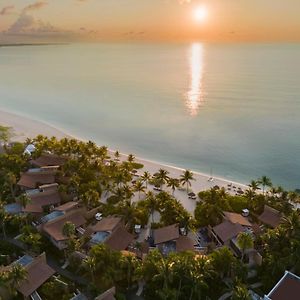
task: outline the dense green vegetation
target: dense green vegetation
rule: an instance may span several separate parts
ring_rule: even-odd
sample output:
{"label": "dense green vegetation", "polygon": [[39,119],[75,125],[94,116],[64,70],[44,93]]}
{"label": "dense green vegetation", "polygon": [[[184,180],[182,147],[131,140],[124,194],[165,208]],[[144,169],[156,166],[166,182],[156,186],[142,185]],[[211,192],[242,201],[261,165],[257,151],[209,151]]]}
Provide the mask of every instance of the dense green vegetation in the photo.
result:
{"label": "dense green vegetation", "polygon": [[[24,207],[28,204],[28,200],[17,185],[21,173],[30,167],[29,157],[23,153],[25,144],[15,143],[5,148],[5,152],[0,155],[0,214],[2,238],[0,249],[1,255],[16,257],[7,249],[6,237],[13,237],[20,234],[20,240],[31,254],[38,254],[44,251],[60,259],[68,259],[73,273],[89,280],[88,294],[96,295],[115,285],[120,299],[129,291],[137,288],[139,282],[145,282],[143,298],[148,299],[216,299],[226,292],[231,292],[231,299],[249,299],[248,288],[252,282],[262,282],[261,292],[267,292],[287,269],[300,275],[300,223],[298,210],[293,209],[293,204],[298,202],[299,196],[280,187],[274,187],[268,177],[249,183],[249,189],[243,194],[232,196],[223,188],[215,187],[207,191],[199,192],[194,216],[189,214],[174,196],[174,191],[182,187],[184,193],[188,193],[194,179],[192,171],[185,171],[180,178],[171,178],[166,170],[160,169],[155,175],[145,171],[140,177],[133,176],[144,167],[135,161],[134,155],[130,154],[126,160],[122,160],[118,151],[111,155],[106,147],[99,147],[92,142],[85,143],[74,139],[60,139],[38,136],[32,141],[26,141],[35,144],[36,150],[33,154],[34,159],[46,151],[66,157],[66,162],[59,170],[56,176],[63,202],[75,198],[87,209],[101,212],[103,216],[116,215],[123,217],[127,230],[133,233],[135,224],[150,225],[152,229],[177,223],[188,231],[219,224],[223,219],[223,211],[241,213],[246,207],[250,212],[250,218],[253,222],[257,221],[257,216],[262,213],[264,206],[268,205],[280,211],[283,216],[282,222],[277,228],[264,230],[255,236],[255,240],[247,234],[241,234],[237,239],[243,257],[235,257],[228,247],[216,249],[209,247],[206,256],[193,252],[172,253],[164,257],[158,250],[150,251],[143,261],[133,254],[113,251],[103,245],[94,246],[83,260],[73,255],[75,250],[82,251],[86,241],[83,237],[79,239],[75,233],[74,223],[66,223],[62,232],[69,237],[67,250],[58,255],[31,223],[32,215],[10,215],[6,213],[3,206],[18,200]],[[256,268],[257,276],[249,281],[247,262],[245,258],[246,250],[254,246],[262,256],[262,265]],[[12,288],[25,274],[21,270],[15,279],[9,271],[1,271],[0,284]],[[47,299],[55,299],[55,294],[48,293],[58,284],[55,280],[44,285],[40,292]],[[8,129],[0,127],[0,141],[7,142],[9,138]],[[3,265],[8,265],[11,259],[6,257],[0,260]],[[148,191],[149,185],[157,187],[157,192]],[[57,293],[63,293],[64,287],[56,286]],[[172,193],[166,192],[166,187],[170,188]],[[141,246],[138,242],[136,246],[137,251]]]}

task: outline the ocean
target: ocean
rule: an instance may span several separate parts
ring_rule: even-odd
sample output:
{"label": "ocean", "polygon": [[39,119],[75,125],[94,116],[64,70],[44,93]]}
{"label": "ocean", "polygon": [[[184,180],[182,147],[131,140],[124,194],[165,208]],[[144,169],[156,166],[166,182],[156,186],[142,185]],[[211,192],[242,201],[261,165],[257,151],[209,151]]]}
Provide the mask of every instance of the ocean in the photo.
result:
{"label": "ocean", "polygon": [[245,183],[264,175],[269,176],[275,184],[291,189],[300,188],[300,44],[214,44],[198,43],[184,44],[100,43],[96,44],[82,44],[12,47],[0,47],[0,109],[20,114],[33,119],[46,122],[69,133],[127,153],[132,153],[140,157]]}

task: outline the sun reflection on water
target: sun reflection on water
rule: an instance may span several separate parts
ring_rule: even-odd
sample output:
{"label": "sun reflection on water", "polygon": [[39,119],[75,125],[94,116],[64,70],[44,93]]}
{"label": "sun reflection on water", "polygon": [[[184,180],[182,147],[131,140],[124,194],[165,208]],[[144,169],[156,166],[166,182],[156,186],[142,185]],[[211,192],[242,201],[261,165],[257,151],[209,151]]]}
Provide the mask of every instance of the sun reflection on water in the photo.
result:
{"label": "sun reflection on water", "polygon": [[198,114],[199,107],[202,103],[203,99],[202,81],[203,77],[203,44],[199,43],[192,44],[189,56],[190,62],[190,83],[189,90],[187,94],[186,104],[191,116],[194,116]]}

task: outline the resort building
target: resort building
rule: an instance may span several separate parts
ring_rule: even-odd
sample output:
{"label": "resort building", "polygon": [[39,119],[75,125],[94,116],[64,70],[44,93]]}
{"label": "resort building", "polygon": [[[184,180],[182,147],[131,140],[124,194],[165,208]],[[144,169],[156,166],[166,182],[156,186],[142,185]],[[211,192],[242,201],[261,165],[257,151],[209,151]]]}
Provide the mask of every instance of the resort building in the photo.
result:
{"label": "resort building", "polygon": [[42,224],[39,228],[50,240],[57,248],[61,250],[67,247],[66,243],[69,238],[63,234],[63,227],[66,222],[70,222],[74,224],[76,229],[80,234],[84,231],[81,227],[86,223],[85,214],[85,209],[76,209],[54,218],[49,220],[44,224]]}
{"label": "resort building", "polygon": [[29,213],[37,218],[42,216],[43,212],[43,210],[41,206],[33,204],[29,204],[24,207],[19,203],[9,203],[11,204],[4,205],[4,208],[5,212],[12,215],[25,214]]}
{"label": "resort building", "polygon": [[224,216],[224,219],[229,221],[230,222],[234,224],[239,224],[245,227],[247,227],[251,228],[252,226],[252,225],[247,218],[241,215],[241,214],[229,212],[223,212]]}
{"label": "resort building", "polygon": [[127,249],[129,245],[133,242],[134,236],[125,229],[124,223],[121,218],[112,216],[101,219],[96,224],[89,227],[86,232],[86,235],[89,235],[91,238],[89,242],[90,246],[103,243],[110,247],[110,248],[114,250],[119,251]]}
{"label": "resort building", "polygon": [[44,208],[61,203],[61,198],[58,189],[58,184],[54,183],[54,184],[45,185],[41,186],[37,189],[32,189],[25,192],[29,199],[29,202],[24,208],[17,200],[16,203],[12,203],[4,206],[7,213],[14,214],[29,213],[39,218],[43,213]]}
{"label": "resort building", "polygon": [[30,169],[26,172],[21,174],[21,177],[17,184],[20,188],[25,190],[30,189],[36,189],[38,186],[46,184],[51,184],[55,183],[55,176],[57,172],[58,167],[42,167],[40,168],[36,168]]}
{"label": "resort building", "polygon": [[189,251],[194,251],[195,249],[193,240],[186,236],[180,234],[180,229],[177,223],[172,225],[153,230],[153,242],[154,246],[158,248],[162,253],[164,255],[166,255],[171,252],[176,252],[191,250]]}
{"label": "resort building", "polygon": [[31,161],[31,164],[36,167],[53,166],[62,166],[66,161],[66,159],[64,157],[53,154],[47,153],[43,153],[41,156],[36,159]]}
{"label": "resort building", "polygon": [[247,228],[238,223],[233,223],[227,220],[225,220],[220,224],[213,227],[209,227],[209,233],[211,237],[215,242],[217,245],[221,245],[232,246],[232,239],[236,238],[240,233],[244,232],[248,229]]}
{"label": "resort building", "polygon": [[[28,255],[25,255],[9,266],[11,266],[14,264],[19,264],[25,268],[27,272],[26,279],[20,282],[20,283],[17,287],[17,291],[22,294],[25,299],[29,298],[31,296],[37,295],[36,290],[55,274],[55,272],[47,263],[46,258],[46,254],[42,253],[37,257],[34,258]],[[39,299],[37,298],[31,298],[34,299]]]}
{"label": "resort building", "polygon": [[287,270],[283,276],[269,293],[268,295],[265,295],[264,300],[299,300],[300,296],[300,277],[288,271]]}
{"label": "resort building", "polygon": [[253,224],[249,222],[248,218],[240,214],[231,212],[223,212],[224,218],[223,222],[213,227],[209,226],[208,231],[209,235],[216,244],[218,246],[222,246],[224,245],[230,247],[234,251],[236,255],[240,256],[241,252],[237,244],[237,238],[240,233],[245,232],[252,234],[254,230],[253,226],[256,228]]}
{"label": "resort building", "polygon": [[42,217],[39,221],[40,224],[44,224],[52,220],[54,220],[60,217],[65,215],[73,210],[75,210],[79,208],[80,207],[78,203],[79,202],[72,201],[70,202],[69,202],[57,207],[48,214]]}
{"label": "resort building", "polygon": [[281,213],[275,209],[269,206],[266,205],[265,204],[263,213],[257,218],[264,224],[272,228],[275,228],[280,224],[282,217]]}

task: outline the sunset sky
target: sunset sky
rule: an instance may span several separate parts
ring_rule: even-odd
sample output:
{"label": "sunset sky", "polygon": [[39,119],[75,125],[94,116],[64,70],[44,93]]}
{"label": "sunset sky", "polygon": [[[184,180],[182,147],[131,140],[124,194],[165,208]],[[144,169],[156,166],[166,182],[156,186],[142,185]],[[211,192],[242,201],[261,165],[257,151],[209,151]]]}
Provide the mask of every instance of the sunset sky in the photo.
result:
{"label": "sunset sky", "polygon": [[[21,0],[0,0],[0,42],[11,42],[84,41],[115,40],[130,41],[134,40],[184,41],[198,40],[211,41],[300,41],[300,0],[147,0],[53,0],[43,1]],[[196,11],[200,9],[200,19],[196,17]],[[206,11],[203,18],[201,9]]]}

